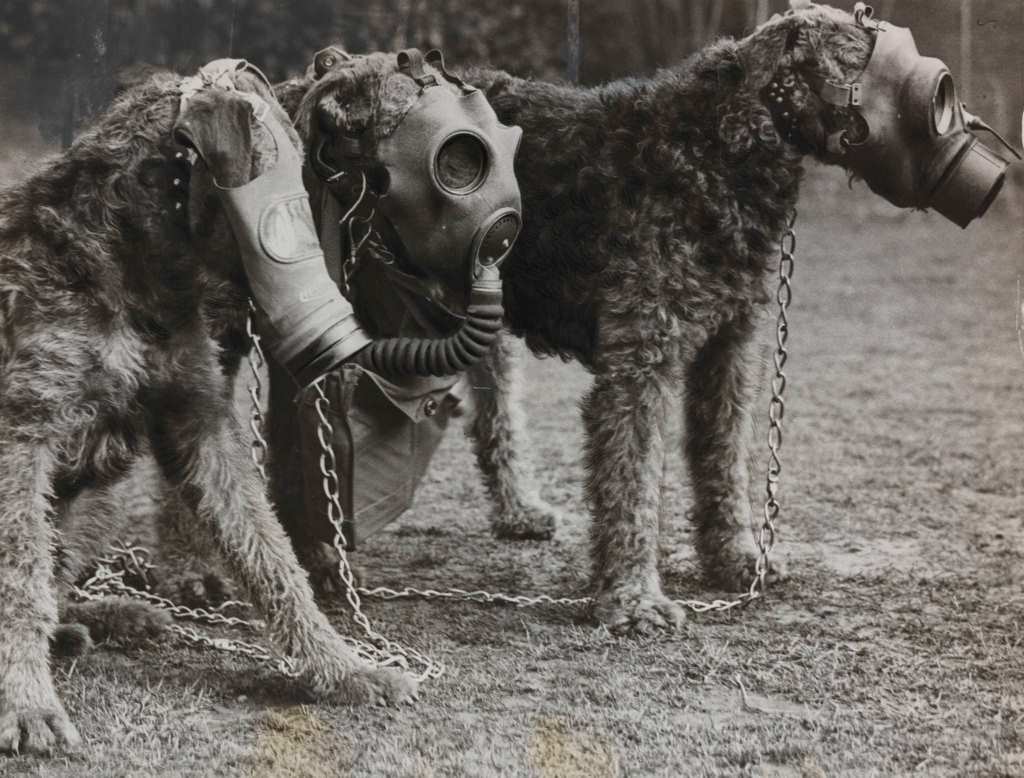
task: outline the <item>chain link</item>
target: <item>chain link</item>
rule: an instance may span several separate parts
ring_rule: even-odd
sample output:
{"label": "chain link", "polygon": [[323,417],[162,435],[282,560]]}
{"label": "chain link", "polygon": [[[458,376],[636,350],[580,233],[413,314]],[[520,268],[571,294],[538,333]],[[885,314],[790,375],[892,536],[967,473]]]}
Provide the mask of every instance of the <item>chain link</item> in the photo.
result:
{"label": "chain link", "polygon": [[[691,599],[675,599],[675,603],[696,613],[719,612],[734,609],[764,596],[770,555],[776,540],[775,522],[782,510],[778,500],[778,489],[782,468],[780,456],[786,380],[784,370],[788,357],[787,345],[789,330],[788,309],[792,299],[792,278],[795,262],[796,239],[795,230],[796,211],[788,214],[786,228],[780,241],[780,257],[776,295],[778,310],[776,322],[776,347],[773,357],[775,371],[771,381],[771,397],[769,405],[769,427],[767,439],[769,454],[766,479],[766,499],[763,506],[763,521],[754,534],[758,549],[753,579],[748,590],[735,598],[706,601]],[[411,599],[461,601],[522,607],[545,605],[568,607],[591,607],[595,600],[589,597],[572,598],[544,595],[526,596],[480,590],[471,591],[455,588],[441,590],[406,587],[399,589],[385,587],[361,588],[357,590],[359,595],[386,600]]]}
{"label": "chain link", "polygon": [[359,591],[348,559],[344,540],[343,515],[340,499],[335,457],[333,450],[333,428],[327,415],[329,401],[324,390],[326,377],[321,377],[312,385],[315,391],[314,408],[317,415],[317,436],[321,451],[319,462],[323,489],[327,500],[326,517],[334,530],[333,546],[338,556],[338,573],[344,586],[346,599],[351,609],[351,616],[371,643],[370,653],[374,654],[379,665],[399,665],[408,670],[411,661],[421,666],[423,670],[417,677],[421,680],[440,677],[444,672],[444,666],[412,648],[403,646],[385,637],[373,628],[362,609]]}
{"label": "chain link", "polygon": [[267,362],[261,347],[261,336],[257,333],[254,323],[256,307],[251,297],[248,302],[249,311],[246,322],[247,335],[251,344],[248,361],[252,379],[247,389],[250,400],[250,408],[249,425],[252,436],[250,447],[250,456],[263,482],[267,482],[266,464],[268,456],[268,445],[263,433],[265,426],[261,404],[262,388],[261,370]]}
{"label": "chain link", "polygon": [[[148,563],[148,552],[140,547],[114,546],[112,554],[101,559],[94,574],[80,586],[72,587],[72,592],[80,601],[94,601],[113,596],[124,596],[147,602],[170,613],[174,618],[209,624],[218,627],[241,628],[256,632],[262,630],[263,623],[226,615],[223,611],[242,609],[251,607],[247,602],[229,601],[214,608],[191,608],[177,604],[150,591],[126,583],[125,579],[148,574],[154,567]],[[269,666],[287,676],[294,677],[299,674],[292,658],[279,656],[264,646],[243,640],[206,635],[188,625],[172,624],[167,629],[190,643],[242,655]]]}
{"label": "chain link", "polygon": [[776,348],[773,358],[775,372],[771,382],[772,395],[769,406],[769,428],[767,438],[769,454],[766,476],[766,499],[763,506],[763,521],[757,536],[757,542],[760,554],[755,567],[755,578],[748,593],[752,599],[764,594],[768,569],[768,559],[776,540],[775,522],[781,509],[778,499],[778,491],[782,469],[780,454],[783,438],[783,424],[785,408],[784,396],[787,380],[784,370],[788,357],[787,345],[789,332],[788,309],[792,299],[792,278],[795,266],[796,236],[794,229],[796,212],[788,216],[786,229],[780,242],[780,257],[776,298],[778,305],[778,314],[776,322]]}
{"label": "chain link", "polygon": [[[357,587],[347,556],[337,464],[333,449],[333,428],[328,417],[329,401],[324,389],[326,376],[313,383],[318,442],[321,450],[319,466],[326,503],[326,517],[334,530],[333,546],[338,556],[338,571],[353,618],[369,642],[347,637],[342,638],[361,658],[378,666],[396,665],[408,670],[412,662],[423,667],[419,680],[438,678],[445,672],[444,666],[414,649],[402,646],[375,630],[362,609],[361,597],[385,600],[413,599],[457,601],[529,607],[533,606],[586,607],[594,605],[594,598],[515,595],[484,590]],[[792,300],[792,278],[795,265],[796,237],[794,229],[796,212],[790,214],[781,240],[776,297],[778,309],[767,441],[769,452],[762,523],[755,536],[759,552],[755,565],[755,576],[748,590],[733,599],[708,601],[679,599],[674,602],[697,613],[728,611],[764,596],[770,556],[776,540],[775,522],[782,510],[777,496],[782,470],[780,455],[783,439],[785,375],[789,329],[788,310]],[[74,595],[88,601],[111,595],[122,595],[144,600],[171,613],[175,617],[222,627],[261,629],[263,623],[225,615],[222,610],[250,606],[233,600],[215,608],[188,608],[148,591],[151,566],[146,549],[124,545],[114,548],[112,555],[102,559],[96,573],[82,586],[73,588]],[[247,390],[250,398],[251,458],[261,478],[266,482],[267,443],[263,435],[264,419],[261,406],[262,378],[260,372],[266,362],[253,321],[255,306],[250,299],[247,331],[251,344],[249,361],[253,379]],[[296,662],[256,643],[206,635],[188,625],[171,624],[170,631],[192,644],[242,655],[293,677],[298,674]],[[134,576],[143,582],[144,590],[126,584],[125,576]]]}

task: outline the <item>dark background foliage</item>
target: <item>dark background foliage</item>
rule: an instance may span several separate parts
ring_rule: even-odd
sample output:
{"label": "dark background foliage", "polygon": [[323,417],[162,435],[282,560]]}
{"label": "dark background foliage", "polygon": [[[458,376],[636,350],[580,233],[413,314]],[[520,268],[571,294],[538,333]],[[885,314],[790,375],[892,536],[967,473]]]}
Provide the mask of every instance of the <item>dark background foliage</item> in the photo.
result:
{"label": "dark background foliage", "polygon": [[[772,13],[786,10],[786,0],[303,0],[0,0],[0,96],[5,114],[34,115],[46,140],[67,142],[75,130],[109,99],[119,78],[143,65],[166,66],[188,73],[215,56],[243,56],[257,63],[275,80],[302,70],[316,50],[331,42],[342,42],[350,51],[393,50],[408,46],[441,47],[452,63],[485,62],[525,75],[555,78],[571,75],[569,37],[573,5],[577,6],[580,33],[579,80],[594,83],[625,75],[643,74],[674,63],[719,35],[743,36]],[[943,58],[953,71],[970,106],[1013,135],[1022,99],[1024,4],[1019,0],[882,0],[875,5],[878,15],[913,29],[921,51]],[[836,0],[836,6],[852,7],[850,0]]]}

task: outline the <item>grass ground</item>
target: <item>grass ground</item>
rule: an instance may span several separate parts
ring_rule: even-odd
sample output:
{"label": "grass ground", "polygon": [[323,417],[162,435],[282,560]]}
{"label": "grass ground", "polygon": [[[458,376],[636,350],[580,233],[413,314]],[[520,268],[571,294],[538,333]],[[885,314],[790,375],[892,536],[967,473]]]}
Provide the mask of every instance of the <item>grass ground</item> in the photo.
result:
{"label": "grass ground", "polygon": [[[574,611],[421,603],[368,603],[369,616],[389,635],[424,649],[449,667],[414,708],[354,710],[313,705],[272,673],[222,654],[166,644],[135,651],[105,650],[56,669],[60,690],[89,745],[82,755],[48,761],[22,758],[0,761],[0,774],[52,776],[582,776],[723,776],[1024,775],[1024,472],[1024,362],[1015,330],[1018,266],[1024,247],[1019,202],[962,233],[933,214],[901,214],[857,192],[832,192],[841,176],[832,170],[801,213],[791,341],[779,552],[788,557],[792,578],[750,608],[725,615],[694,616],[679,635],[643,640],[616,640]],[[587,559],[577,403],[590,379],[576,365],[532,361],[527,399],[543,495],[568,515],[554,542],[509,545],[489,537],[487,506],[464,439],[452,433],[429,473],[412,510],[357,554],[372,584],[481,587],[515,592],[580,593],[586,586]],[[713,596],[697,577],[686,526],[687,488],[681,480],[670,489],[673,525],[664,545],[666,587],[677,596]]]}

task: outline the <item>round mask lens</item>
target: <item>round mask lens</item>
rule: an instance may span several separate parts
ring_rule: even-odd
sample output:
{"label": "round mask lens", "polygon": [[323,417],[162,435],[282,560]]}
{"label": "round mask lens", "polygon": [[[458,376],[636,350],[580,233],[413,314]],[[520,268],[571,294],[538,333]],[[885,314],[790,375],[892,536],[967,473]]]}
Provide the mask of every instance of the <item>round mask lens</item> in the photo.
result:
{"label": "round mask lens", "polygon": [[465,193],[474,189],[482,182],[486,171],[487,153],[483,142],[473,134],[461,133],[446,140],[438,153],[435,165],[438,180],[444,188],[454,193]]}
{"label": "round mask lens", "polygon": [[931,105],[933,126],[937,135],[943,135],[950,127],[954,116],[956,101],[955,90],[952,77],[949,73],[944,73],[940,78],[935,90]]}

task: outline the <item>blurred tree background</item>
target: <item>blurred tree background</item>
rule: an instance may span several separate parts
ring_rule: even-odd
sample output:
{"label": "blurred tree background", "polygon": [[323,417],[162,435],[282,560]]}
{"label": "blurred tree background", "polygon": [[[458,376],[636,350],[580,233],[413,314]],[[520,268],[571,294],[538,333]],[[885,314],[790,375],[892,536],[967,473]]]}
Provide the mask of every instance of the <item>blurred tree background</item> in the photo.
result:
{"label": "blurred tree background", "polygon": [[[522,75],[549,78],[575,77],[587,84],[627,75],[642,75],[678,61],[719,35],[745,36],[770,14],[786,10],[787,0],[283,0],[0,0],[0,130],[14,122],[31,120],[46,143],[68,142],[75,131],[109,100],[121,75],[143,66],[165,66],[187,74],[212,58],[231,55],[249,58],[276,80],[301,71],[316,50],[331,42],[355,51],[440,47],[452,63],[486,62]],[[878,16],[912,28],[922,52],[942,58],[950,66],[970,107],[1016,138],[1024,89],[1024,0],[883,0],[875,4]],[[578,25],[580,45],[574,65],[572,30]],[[851,9],[853,0],[836,0],[835,5]]]}

